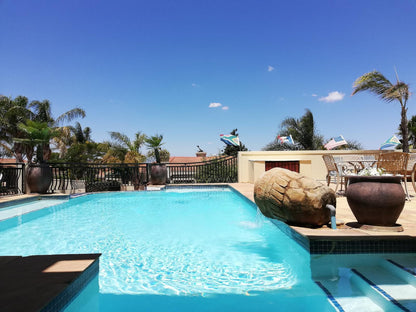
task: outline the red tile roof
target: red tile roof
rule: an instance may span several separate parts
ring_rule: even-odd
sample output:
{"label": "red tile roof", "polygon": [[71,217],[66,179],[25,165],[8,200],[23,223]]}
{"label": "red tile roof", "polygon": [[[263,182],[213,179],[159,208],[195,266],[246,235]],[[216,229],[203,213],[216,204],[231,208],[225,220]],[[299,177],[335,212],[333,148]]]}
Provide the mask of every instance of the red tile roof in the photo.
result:
{"label": "red tile roof", "polygon": [[169,163],[190,163],[201,162],[211,160],[211,159],[216,158],[216,156],[204,157],[186,157],[174,156],[169,158]]}
{"label": "red tile roof", "polygon": [[16,159],[14,158],[0,158],[0,163],[16,163]]}

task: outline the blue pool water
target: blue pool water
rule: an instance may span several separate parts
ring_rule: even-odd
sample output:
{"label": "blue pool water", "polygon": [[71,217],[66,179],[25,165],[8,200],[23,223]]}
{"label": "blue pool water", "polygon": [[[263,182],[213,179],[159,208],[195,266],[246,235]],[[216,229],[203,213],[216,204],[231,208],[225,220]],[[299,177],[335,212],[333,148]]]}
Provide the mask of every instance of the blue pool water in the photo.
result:
{"label": "blue pool water", "polygon": [[311,279],[310,256],[305,250],[291,240],[274,225],[259,214],[253,204],[228,188],[216,191],[108,193],[84,196],[67,202],[19,217],[19,223],[15,218],[0,222],[0,255],[21,255],[75,253],[101,253],[99,274],[69,307],[66,311],[134,311],[140,309],[144,311],[274,311],[281,309],[295,311],[333,311],[324,293]]}

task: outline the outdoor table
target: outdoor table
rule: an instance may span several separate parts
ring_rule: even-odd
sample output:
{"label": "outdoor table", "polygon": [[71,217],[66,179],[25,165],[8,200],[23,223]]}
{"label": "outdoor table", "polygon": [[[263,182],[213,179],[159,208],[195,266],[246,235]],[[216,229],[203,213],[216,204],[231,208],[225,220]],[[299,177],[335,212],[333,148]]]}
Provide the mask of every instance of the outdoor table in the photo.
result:
{"label": "outdoor table", "polygon": [[354,166],[356,172],[358,172],[363,169],[368,168],[372,168],[376,165],[377,161],[375,160],[352,160],[347,162],[353,166]]}

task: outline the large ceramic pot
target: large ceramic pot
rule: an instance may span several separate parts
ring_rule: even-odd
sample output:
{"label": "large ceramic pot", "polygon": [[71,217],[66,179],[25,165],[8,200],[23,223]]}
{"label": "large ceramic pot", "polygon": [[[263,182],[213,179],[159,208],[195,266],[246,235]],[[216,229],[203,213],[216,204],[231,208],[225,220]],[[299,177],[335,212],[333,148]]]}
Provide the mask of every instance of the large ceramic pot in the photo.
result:
{"label": "large ceramic pot", "polygon": [[27,183],[31,193],[39,193],[43,194],[47,192],[52,181],[52,170],[49,165],[44,163],[45,164],[31,164],[28,169],[27,178]]}
{"label": "large ceramic pot", "polygon": [[157,164],[151,164],[150,172],[151,178],[150,178],[152,186],[153,185],[164,185],[166,184],[167,176],[167,169],[165,164],[161,164],[155,163]]}
{"label": "large ceramic pot", "polygon": [[399,216],[403,209],[405,202],[405,194],[401,185],[401,177],[393,176],[354,176],[349,178],[349,185],[346,192],[347,201],[354,215],[359,223],[368,225],[383,226],[394,226]]}

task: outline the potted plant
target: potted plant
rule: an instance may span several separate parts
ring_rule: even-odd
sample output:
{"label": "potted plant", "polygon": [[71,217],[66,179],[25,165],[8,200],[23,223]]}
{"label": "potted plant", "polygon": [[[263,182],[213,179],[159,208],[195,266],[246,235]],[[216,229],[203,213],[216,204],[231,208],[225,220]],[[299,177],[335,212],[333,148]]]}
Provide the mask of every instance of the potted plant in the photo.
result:
{"label": "potted plant", "polygon": [[[15,138],[14,141],[21,143],[24,147],[28,163],[27,174],[27,184],[31,193],[46,193],[52,181],[52,171],[49,165],[44,162],[45,155],[51,151],[45,148],[49,143],[51,138],[53,138],[56,134],[54,130],[50,128],[46,122],[38,122],[30,120],[27,120],[25,124],[21,123],[18,126],[21,131],[25,134],[26,138]],[[33,156],[36,151],[36,163],[32,163]]]}
{"label": "potted plant", "polygon": [[156,135],[148,137],[144,140],[148,148],[153,151],[156,162],[150,165],[150,180],[152,185],[162,185],[166,184],[167,176],[167,170],[166,165],[161,163],[161,159],[160,154],[162,144],[163,145],[162,141],[163,139],[163,135]]}
{"label": "potted plant", "polygon": [[405,202],[405,194],[401,185],[402,176],[386,175],[383,169],[378,169],[372,168],[362,170],[359,174],[349,177],[349,185],[346,191],[346,195],[348,203],[359,224],[388,227],[395,226],[398,218],[403,209]]}

